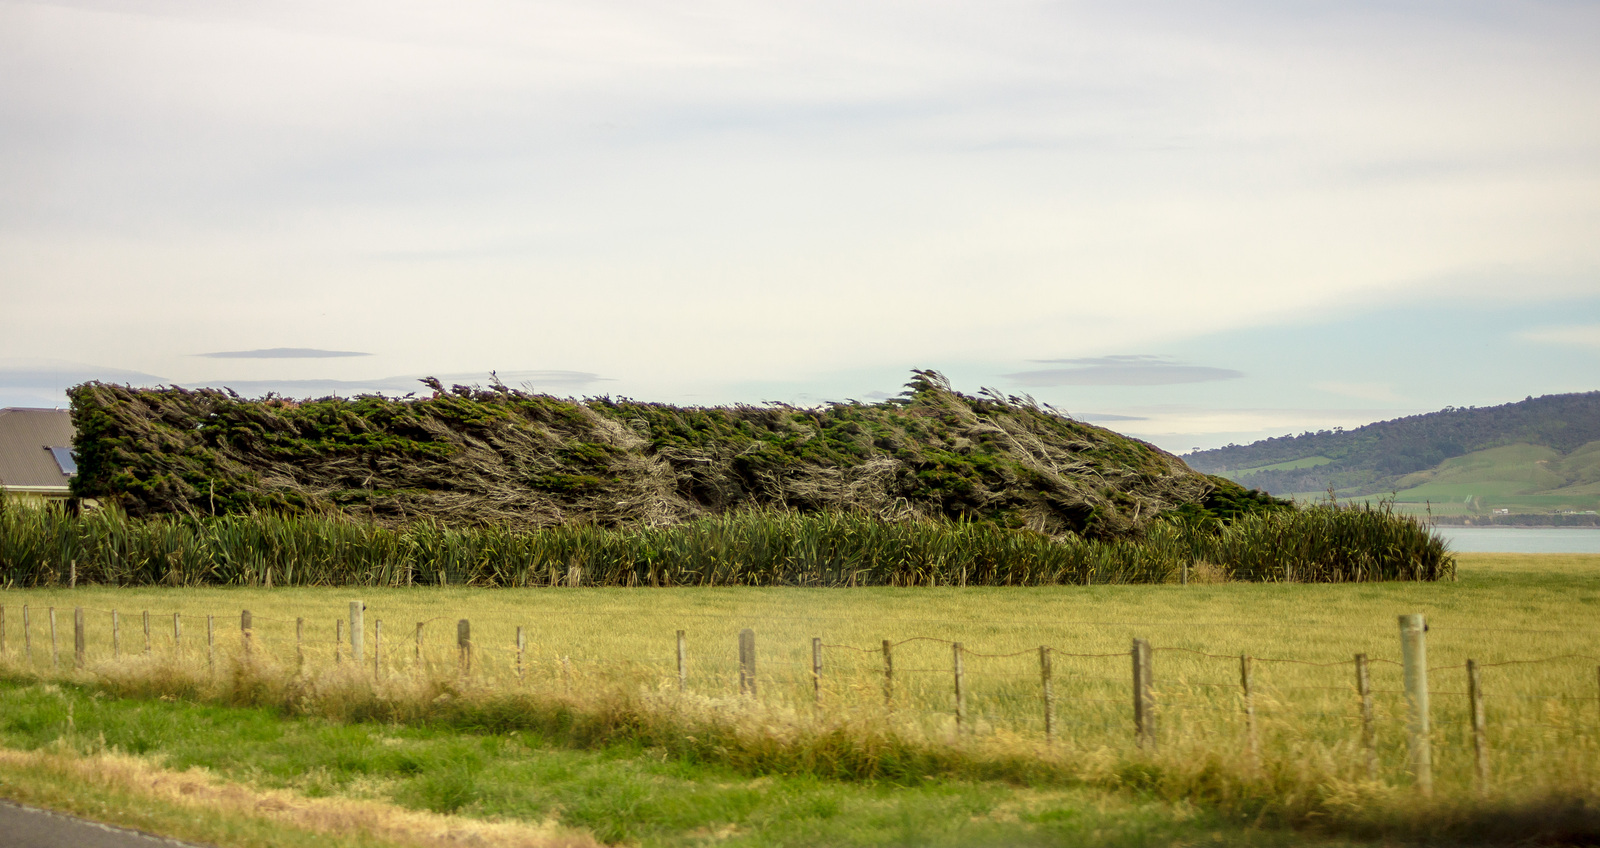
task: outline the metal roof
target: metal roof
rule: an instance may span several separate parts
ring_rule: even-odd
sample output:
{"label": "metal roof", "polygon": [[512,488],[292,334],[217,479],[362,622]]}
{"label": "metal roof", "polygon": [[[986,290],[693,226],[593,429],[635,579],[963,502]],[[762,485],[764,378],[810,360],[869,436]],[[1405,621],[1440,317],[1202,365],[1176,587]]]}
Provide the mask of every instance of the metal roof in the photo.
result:
{"label": "metal roof", "polygon": [[67,447],[72,445],[75,432],[69,411],[53,409],[0,408],[0,486],[6,489],[45,493],[67,492],[70,478],[63,473],[49,449],[53,447]]}

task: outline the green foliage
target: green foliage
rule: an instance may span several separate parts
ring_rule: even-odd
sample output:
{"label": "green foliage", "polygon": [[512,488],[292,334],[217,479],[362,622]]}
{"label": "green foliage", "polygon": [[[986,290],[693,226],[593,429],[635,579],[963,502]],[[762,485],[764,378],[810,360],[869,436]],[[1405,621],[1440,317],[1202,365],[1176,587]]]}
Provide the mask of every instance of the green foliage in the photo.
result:
{"label": "green foliage", "polygon": [[1296,509],[1292,501],[1277,498],[1257,489],[1247,489],[1225,478],[1213,478],[1217,485],[1202,501],[1182,505],[1168,516],[1184,522],[1198,522],[1205,523],[1230,522],[1247,516],[1289,512]]}
{"label": "green foliage", "polygon": [[396,528],[343,518],[262,514],[208,518],[178,516],[134,520],[114,508],[74,517],[56,508],[0,510],[0,575],[8,585],[58,585],[73,562],[80,581],[116,584],[339,585],[397,586],[440,583],[492,586],[588,585],[617,586],[800,585],[819,586],[1039,585],[1166,582],[1188,563],[1213,562],[1237,579],[1318,582],[1439,579],[1454,574],[1454,563],[1441,540],[1416,521],[1381,508],[1325,506],[1239,514],[1230,521],[1182,519],[1152,523],[1138,539],[1094,540],[1003,528],[989,522],[918,519],[890,522],[857,513],[737,512],[669,526],[607,529],[581,523],[524,531],[502,528],[458,529],[428,520]]}
{"label": "green foliage", "polygon": [[[957,394],[935,371],[917,371],[901,397],[889,402],[804,409],[782,406],[696,408],[605,398],[580,402],[495,387],[488,391],[427,381],[434,396],[417,399],[250,400],[210,390],[140,389],[91,382],[71,389],[80,470],[74,484],[77,495],[114,502],[133,516],[346,513],[394,527],[429,518],[455,528],[501,526],[529,529],[576,521],[610,527],[657,525],[752,508],[820,512],[863,511],[888,518],[921,517],[971,521],[1106,539],[1138,537],[1159,516],[1232,485],[1198,473],[1154,447],[1063,416],[1024,398]],[[1228,494],[1246,512],[1260,504]]]}

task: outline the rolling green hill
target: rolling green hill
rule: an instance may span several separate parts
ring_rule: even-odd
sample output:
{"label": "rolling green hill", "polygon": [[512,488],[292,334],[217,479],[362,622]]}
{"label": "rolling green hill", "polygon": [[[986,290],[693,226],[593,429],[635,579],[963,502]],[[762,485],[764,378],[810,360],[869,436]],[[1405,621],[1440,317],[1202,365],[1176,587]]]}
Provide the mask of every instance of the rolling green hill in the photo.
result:
{"label": "rolling green hill", "polygon": [[1184,457],[1197,470],[1220,474],[1249,487],[1303,499],[1325,495],[1331,487],[1342,498],[1393,494],[1401,508],[1425,509],[1442,516],[1492,516],[1500,509],[1515,514],[1580,513],[1600,509],[1600,392],[1540,397],[1489,408],[1450,408],[1433,413],[1371,424],[1352,430],[1321,431],[1192,453]]}

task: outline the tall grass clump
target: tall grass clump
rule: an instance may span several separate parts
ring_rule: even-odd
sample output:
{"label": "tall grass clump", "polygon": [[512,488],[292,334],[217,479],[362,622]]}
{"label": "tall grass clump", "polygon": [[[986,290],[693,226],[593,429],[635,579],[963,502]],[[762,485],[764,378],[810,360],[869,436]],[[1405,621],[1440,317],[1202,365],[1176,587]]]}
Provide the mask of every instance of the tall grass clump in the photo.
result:
{"label": "tall grass clump", "polygon": [[1323,503],[1292,511],[1239,516],[1219,533],[1199,534],[1193,543],[1196,556],[1224,566],[1234,579],[1252,581],[1314,582],[1347,582],[1385,580],[1436,580],[1453,578],[1456,567],[1443,539],[1417,518],[1394,513],[1391,502],[1385,501],[1375,506],[1365,503],[1350,505]]}
{"label": "tall grass clump", "polygon": [[504,586],[1013,586],[1168,582],[1189,566],[1205,565],[1234,580],[1324,582],[1442,579],[1454,575],[1454,561],[1442,541],[1418,521],[1382,507],[1322,505],[1295,511],[1242,516],[1230,522],[1161,521],[1136,538],[1101,540],[1004,528],[991,523],[924,518],[890,521],[859,513],[735,512],[674,525],[608,529],[582,523],[531,530],[497,528],[459,529],[426,519],[396,529],[341,516],[259,514],[133,519],[114,507],[75,515],[57,507],[27,508],[14,502],[0,504],[0,580],[15,586],[60,585],[73,573],[78,581],[119,585],[370,586],[445,585]]}

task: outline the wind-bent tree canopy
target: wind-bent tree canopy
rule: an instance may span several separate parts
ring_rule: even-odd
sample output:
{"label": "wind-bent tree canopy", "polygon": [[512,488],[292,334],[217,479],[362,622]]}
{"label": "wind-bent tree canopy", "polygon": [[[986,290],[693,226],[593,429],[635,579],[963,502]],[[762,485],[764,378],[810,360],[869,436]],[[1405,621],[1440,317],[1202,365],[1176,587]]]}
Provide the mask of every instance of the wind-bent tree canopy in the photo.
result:
{"label": "wind-bent tree canopy", "polygon": [[231,392],[86,383],[70,390],[79,466],[76,494],[115,501],[132,515],[342,512],[396,525],[428,517],[452,526],[539,527],[571,522],[611,526],[668,524],[749,507],[820,511],[861,511],[882,517],[933,516],[979,520],[1051,534],[1114,538],[1139,534],[1152,520],[1171,513],[1223,517],[1289,507],[1218,477],[1197,473],[1169,453],[1016,397],[960,395],[935,371],[916,371],[901,397],[881,404],[844,403],[812,410],[781,405],[697,408],[605,398],[578,401],[516,391],[501,385],[483,389],[425,381],[434,391],[428,398],[244,399]]}

